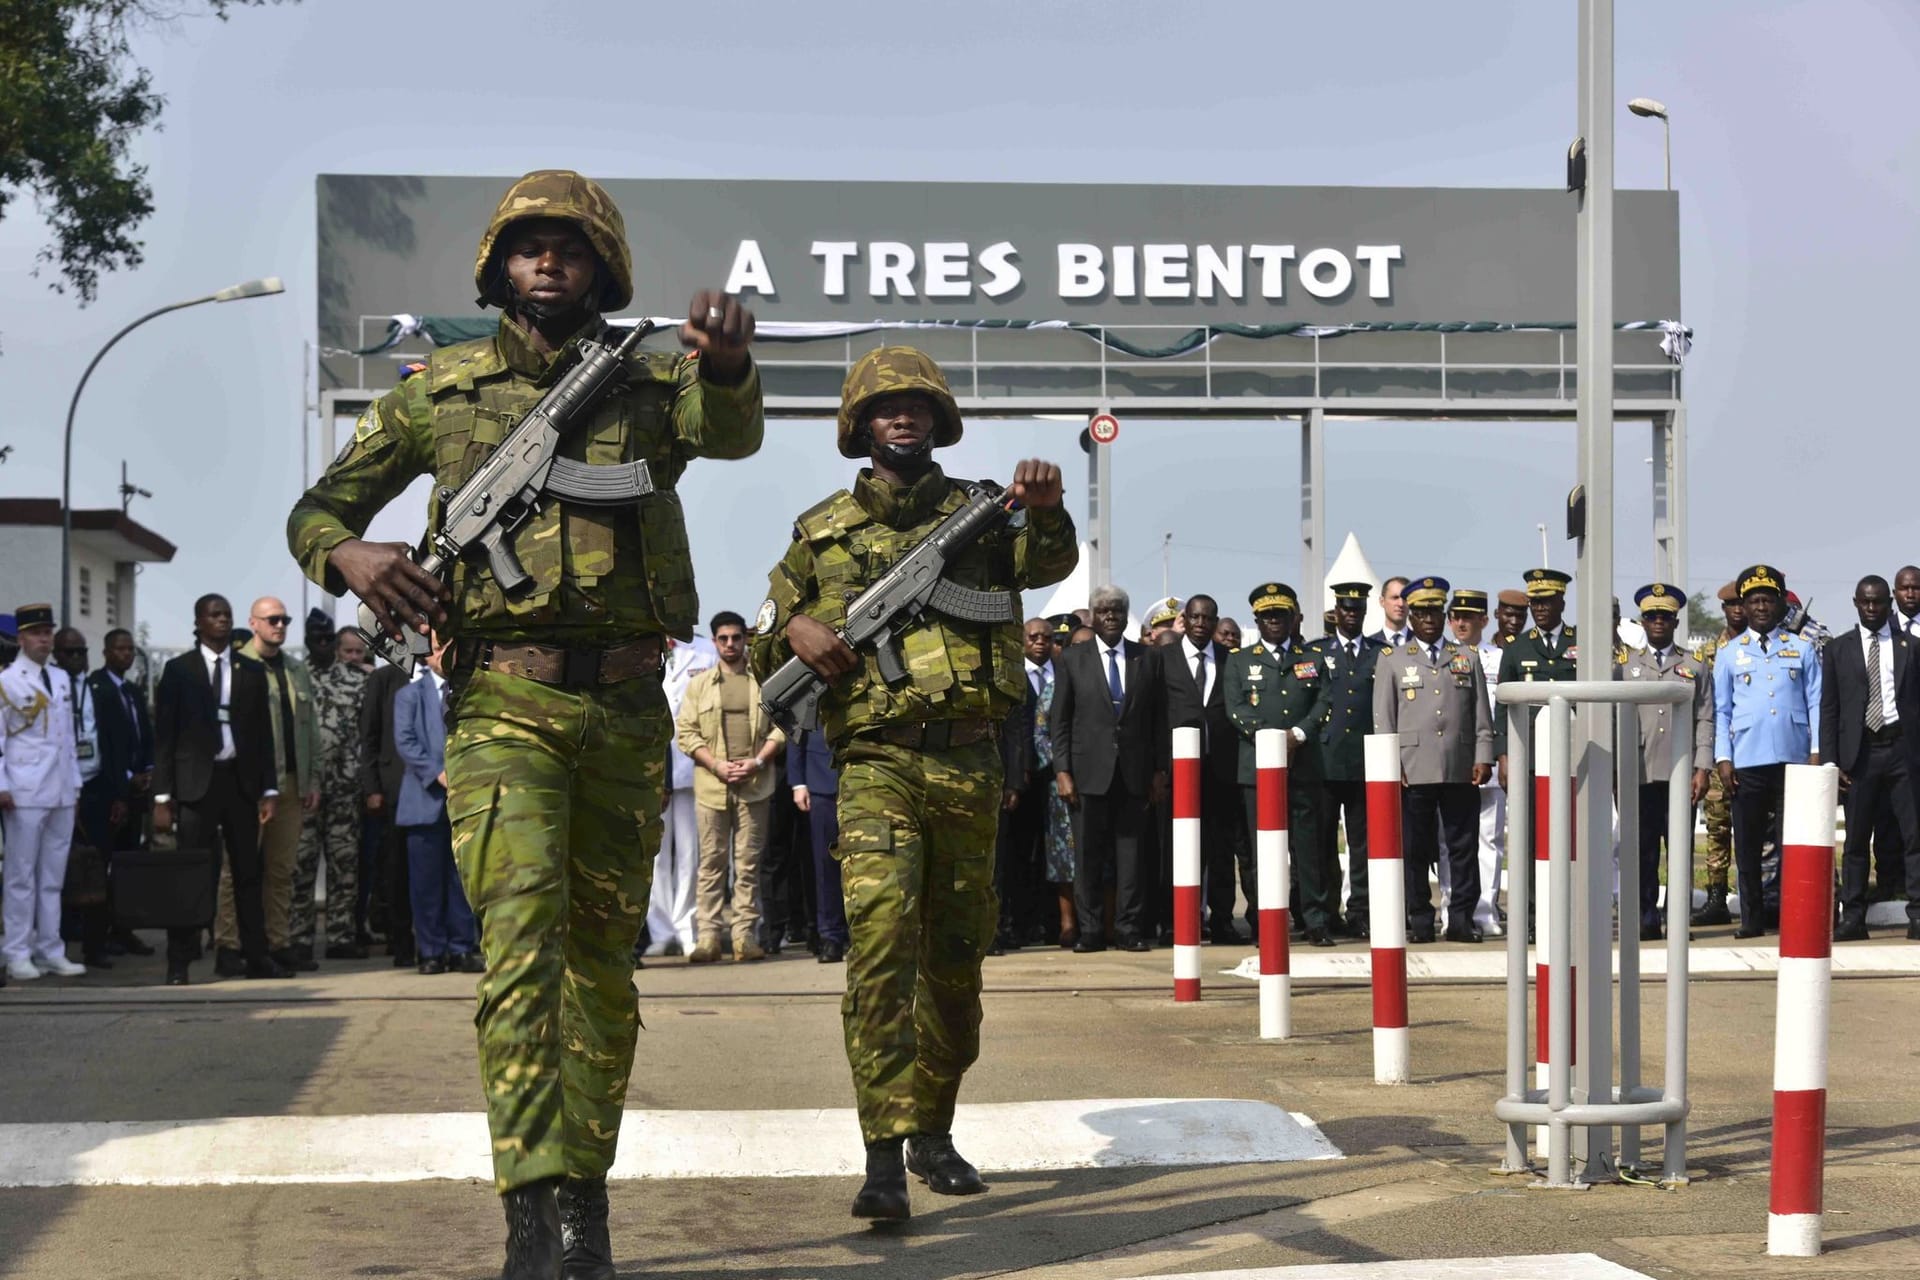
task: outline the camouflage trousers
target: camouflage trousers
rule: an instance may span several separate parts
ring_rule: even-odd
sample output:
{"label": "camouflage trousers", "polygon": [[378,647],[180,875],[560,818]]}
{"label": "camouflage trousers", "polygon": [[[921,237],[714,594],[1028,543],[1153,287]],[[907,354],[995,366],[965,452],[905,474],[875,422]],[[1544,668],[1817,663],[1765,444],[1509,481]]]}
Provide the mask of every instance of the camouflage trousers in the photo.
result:
{"label": "camouflage trousers", "polygon": [[994,855],[1003,769],[994,740],[941,751],[921,751],[857,738],[843,753],[838,806],[840,829],[833,856],[839,864],[849,936],[842,1015],[863,1141],[922,1134],[949,1134],[962,1076],[979,1055],[981,965],[993,938],[1000,910],[994,883]]}
{"label": "camouflage trousers", "polygon": [[328,946],[351,946],[356,940],[356,915],[361,828],[361,792],[356,778],[326,780],[322,785],[320,808],[304,824],[295,856],[289,914],[289,945],[304,951],[312,948],[315,930],[314,888],[322,860],[326,869],[326,941]]}
{"label": "camouflage trousers", "polygon": [[1729,873],[1732,862],[1732,827],[1730,799],[1716,770],[1709,773],[1709,790],[1701,806],[1708,843],[1704,864],[1709,887],[1724,890],[1728,887]]}
{"label": "camouflage trousers", "polygon": [[475,1019],[497,1187],[502,1192],[543,1178],[603,1176],[613,1163],[639,1026],[632,953],[645,917],[666,794],[671,721],[660,680],[645,677],[579,691],[483,671],[473,675],[458,699],[447,747],[448,805],[455,861],[478,922],[485,965]]}

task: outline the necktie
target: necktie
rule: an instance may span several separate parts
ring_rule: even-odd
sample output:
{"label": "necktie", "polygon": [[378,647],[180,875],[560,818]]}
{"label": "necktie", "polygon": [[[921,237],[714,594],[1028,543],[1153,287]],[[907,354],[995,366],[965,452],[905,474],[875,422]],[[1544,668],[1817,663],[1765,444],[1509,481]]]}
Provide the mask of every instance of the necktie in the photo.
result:
{"label": "necktie", "polygon": [[1203,649],[1196,654],[1194,673],[1196,686],[1199,690],[1204,702],[1206,695],[1206,654]]}
{"label": "necktie", "polygon": [[1884,725],[1885,721],[1880,678],[1880,639],[1876,632],[1870,639],[1867,660],[1868,699],[1865,716],[1866,727],[1871,732],[1878,732]]}
{"label": "necktie", "polygon": [[1760,647],[1763,653],[1768,652],[1769,646],[1769,635],[1763,634],[1760,638]]}
{"label": "necktie", "polygon": [[41,673],[43,685],[49,695],[51,695],[53,691],[49,672],[46,666],[42,664]]}
{"label": "necktie", "polygon": [[1043,687],[1043,679],[1041,671],[1037,670],[1030,671],[1030,683],[1037,698],[1041,695]]}
{"label": "necktie", "polygon": [[1428,647],[1429,651],[1430,661],[1437,666],[1440,660],[1438,644],[1430,644]]}
{"label": "necktie", "polygon": [[222,665],[224,660],[222,656],[215,656],[211,676],[211,685],[217,706],[224,708],[225,702],[223,690]]}
{"label": "necktie", "polygon": [[1124,700],[1124,692],[1118,668],[1118,650],[1111,648],[1106,651],[1107,655],[1107,675],[1110,697],[1116,717],[1120,714]]}

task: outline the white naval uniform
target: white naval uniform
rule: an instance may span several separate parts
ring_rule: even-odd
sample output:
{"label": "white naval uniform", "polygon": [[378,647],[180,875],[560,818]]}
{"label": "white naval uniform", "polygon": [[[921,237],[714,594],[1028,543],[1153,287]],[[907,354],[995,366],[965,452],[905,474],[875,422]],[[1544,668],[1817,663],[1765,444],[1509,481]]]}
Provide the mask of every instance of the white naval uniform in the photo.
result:
{"label": "white naval uniform", "polygon": [[[676,745],[670,745],[670,791],[663,817],[662,845],[656,859],[647,917],[650,956],[661,954],[670,941],[678,941],[683,951],[691,952],[696,942],[695,914],[699,853],[697,819],[693,794],[694,762]],[[696,636],[692,642],[673,642],[662,678],[671,717],[677,715],[693,675],[717,665],[717,653],[708,638]]]}
{"label": "white naval uniform", "polygon": [[61,897],[72,840],[81,775],[78,757],[72,683],[67,673],[49,662],[44,668],[22,654],[0,674],[0,789],[10,793],[14,806],[0,816],[5,838],[4,905],[0,910],[5,936],[0,942],[0,958],[11,965],[66,959],[60,935]]}

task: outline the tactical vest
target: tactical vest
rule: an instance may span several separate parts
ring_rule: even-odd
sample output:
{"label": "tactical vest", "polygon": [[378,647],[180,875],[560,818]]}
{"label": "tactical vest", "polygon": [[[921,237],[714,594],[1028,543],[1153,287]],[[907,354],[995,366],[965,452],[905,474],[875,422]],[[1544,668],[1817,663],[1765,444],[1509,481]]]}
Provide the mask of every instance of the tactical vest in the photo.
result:
{"label": "tactical vest", "polygon": [[[686,458],[677,452],[672,415],[681,357],[666,353],[640,353],[630,361],[627,385],[603,400],[589,422],[570,431],[560,445],[559,456],[600,466],[645,460],[657,490],[631,507],[596,508],[546,499],[512,537],[513,549],[534,585],[511,598],[496,584],[484,559],[463,558],[453,566],[451,583],[462,629],[499,618],[533,626],[560,617],[562,582],[591,598],[622,548],[640,554],[654,622],[662,632],[687,635],[696,621],[698,606],[682,506],[673,486],[686,467]],[[436,488],[430,509],[431,528],[440,527],[440,491],[457,489],[539,401],[545,389],[512,372],[491,337],[435,350],[423,374],[432,415]]]}
{"label": "tactical vest", "polygon": [[[1019,594],[1013,591],[1013,623],[964,625],[929,610],[900,636],[899,648],[910,679],[903,685],[888,687],[873,654],[862,653],[862,665],[834,687],[823,709],[829,738],[837,740],[864,726],[898,722],[1003,716],[1026,696]],[[937,511],[912,530],[897,530],[875,519],[844,489],[800,515],[795,527],[812,551],[820,607],[807,611],[836,629],[846,626],[846,606],[965,500],[957,482]],[[1009,590],[1015,581],[1014,530],[1003,525],[967,547],[948,568],[947,579],[978,590]]]}

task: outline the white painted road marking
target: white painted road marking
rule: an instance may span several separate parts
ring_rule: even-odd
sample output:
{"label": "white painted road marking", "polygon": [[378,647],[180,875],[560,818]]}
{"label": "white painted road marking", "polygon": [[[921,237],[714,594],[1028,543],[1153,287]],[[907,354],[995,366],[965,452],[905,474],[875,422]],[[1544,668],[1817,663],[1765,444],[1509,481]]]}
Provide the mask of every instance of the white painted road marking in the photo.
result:
{"label": "white painted road marking", "polygon": [[[1493,939],[1476,951],[1410,951],[1406,960],[1409,980],[1500,980],[1506,977],[1507,964],[1504,940]],[[1836,978],[1849,973],[1920,973],[1920,945],[1900,944],[1835,945],[1832,955],[1832,971]],[[1779,969],[1778,947],[1690,947],[1689,966],[1691,974],[1774,973]],[[1294,981],[1335,978],[1367,982],[1370,976],[1370,956],[1364,951],[1329,954],[1301,950],[1292,953],[1291,970]],[[1665,943],[1642,945],[1641,970],[1644,977],[1659,977],[1665,974]],[[1254,953],[1223,974],[1258,981],[1258,956]]]}
{"label": "white painted road marking", "polygon": [[1487,1258],[1468,1258],[1340,1264],[1319,1264],[1154,1276],[1150,1280],[1651,1280],[1645,1274],[1622,1267],[1590,1253]]}
{"label": "white painted road marking", "polygon": [[[0,1186],[368,1183],[493,1178],[485,1115],[477,1113],[238,1117],[191,1121],[0,1125]],[[955,1144],[990,1177],[993,1173],[1080,1168],[1266,1163],[1342,1158],[1312,1120],[1266,1103],[1231,1099],[1098,1099],[962,1105],[955,1118]],[[864,1155],[853,1110],[627,1111],[613,1179],[856,1176],[864,1170]]]}

